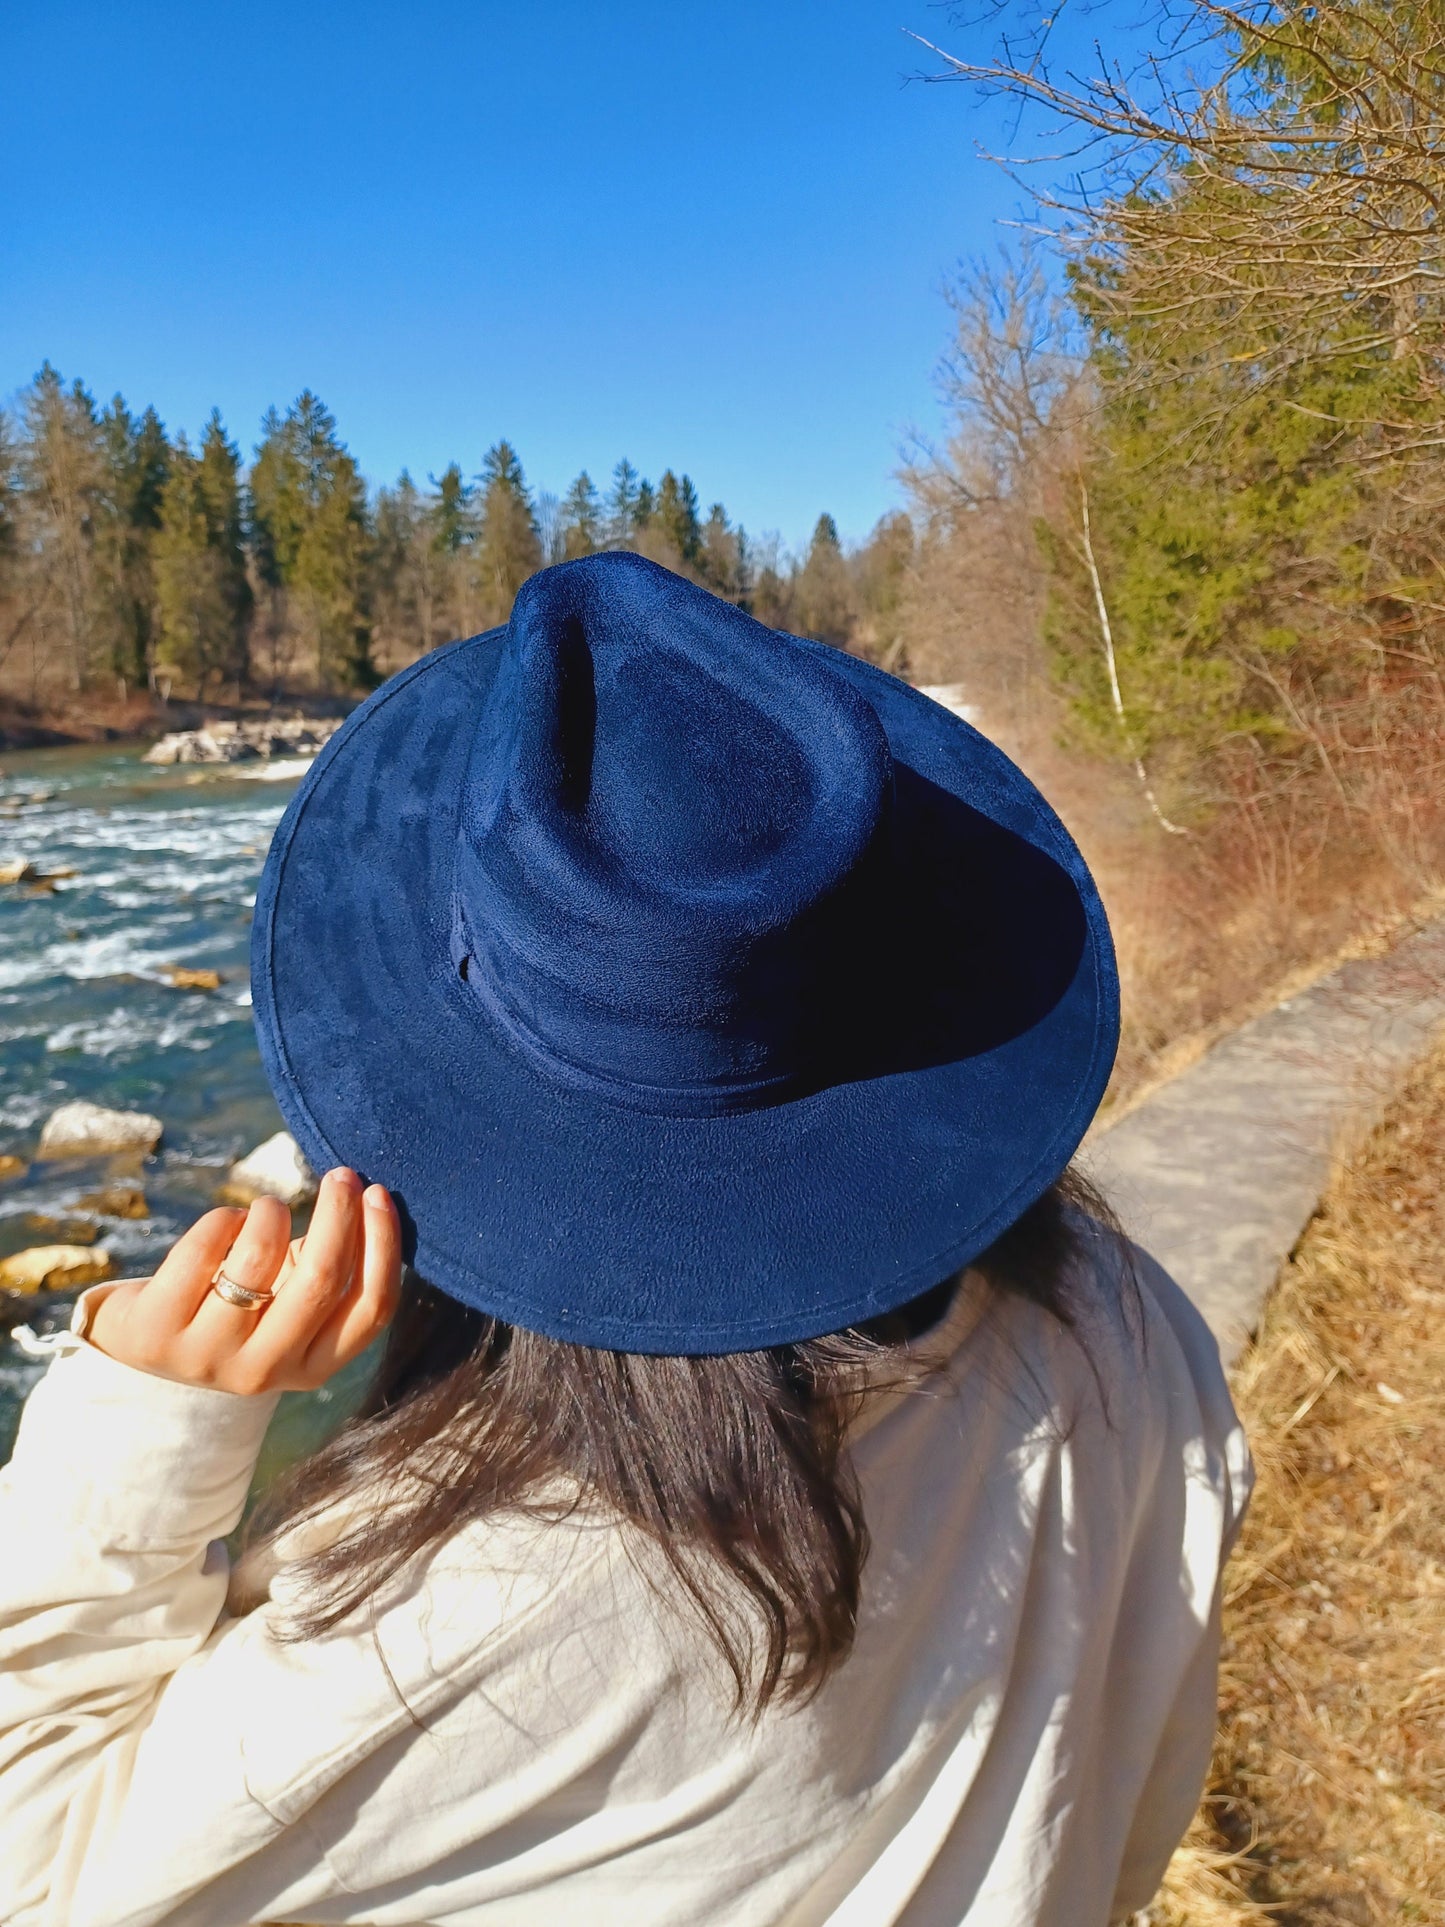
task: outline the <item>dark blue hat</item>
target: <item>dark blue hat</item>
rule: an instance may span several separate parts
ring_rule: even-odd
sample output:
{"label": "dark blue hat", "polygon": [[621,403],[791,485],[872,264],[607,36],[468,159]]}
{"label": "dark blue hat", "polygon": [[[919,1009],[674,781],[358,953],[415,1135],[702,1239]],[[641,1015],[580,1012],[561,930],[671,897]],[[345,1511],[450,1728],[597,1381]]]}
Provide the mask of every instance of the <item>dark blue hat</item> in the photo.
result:
{"label": "dark blue hat", "polygon": [[319,755],[274,838],[258,897],[251,954],[255,1016],[265,1066],[285,1119],[314,1166],[351,1165],[398,1196],[416,1269],[453,1298],[539,1332],[600,1347],[684,1354],[753,1349],[834,1331],[900,1305],[978,1255],[1062,1172],[1101,1098],[1117,1044],[1119,989],[1105,915],[1078,849],[1030,781],[977,731],[909,686],[831,647],[783,635],[642,558],[614,552],[543,570],[522,588],[508,626],[432,653],[376,691]]}

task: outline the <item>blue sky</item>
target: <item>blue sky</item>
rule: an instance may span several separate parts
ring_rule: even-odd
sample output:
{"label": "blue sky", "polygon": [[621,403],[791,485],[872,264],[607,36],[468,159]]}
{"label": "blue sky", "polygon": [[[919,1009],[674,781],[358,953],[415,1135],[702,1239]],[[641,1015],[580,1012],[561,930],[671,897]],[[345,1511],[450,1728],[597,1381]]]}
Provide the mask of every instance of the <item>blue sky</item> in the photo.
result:
{"label": "blue sky", "polygon": [[170,428],[196,430],[214,403],[248,452],[264,407],[315,387],[371,480],[438,472],[452,458],[471,471],[499,435],[516,443],[533,486],[561,491],[583,465],[601,482],[623,453],[654,479],[666,464],[690,471],[705,505],[720,497],[750,530],[801,542],[824,507],[856,538],[899,497],[892,475],[909,428],[937,425],[930,376],[948,331],[939,283],[959,257],[992,246],[996,217],[1016,210],[1019,194],[974,148],[996,130],[963,89],[907,83],[927,61],[904,26],[962,49],[968,41],[929,0],[740,0],[730,7],[574,0],[456,0],[94,5],[35,0],[0,17],[0,396],[24,384],[46,356],[105,396],[155,403]]}

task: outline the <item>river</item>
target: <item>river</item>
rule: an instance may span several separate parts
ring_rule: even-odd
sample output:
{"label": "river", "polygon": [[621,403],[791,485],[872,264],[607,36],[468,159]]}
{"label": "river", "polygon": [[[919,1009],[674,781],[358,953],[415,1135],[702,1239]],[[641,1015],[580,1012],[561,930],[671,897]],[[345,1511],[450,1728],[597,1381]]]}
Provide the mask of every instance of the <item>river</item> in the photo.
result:
{"label": "river", "polygon": [[[251,1021],[247,942],[258,878],[271,836],[307,764],[297,760],[154,768],[132,746],[11,752],[0,755],[0,861],[30,858],[39,870],[74,870],[51,888],[0,887],[0,1150],[30,1159],[43,1118],[69,1097],[154,1112],[166,1125],[160,1152],[129,1172],[102,1162],[32,1164],[25,1176],[0,1182],[0,1255],[57,1240],[67,1221],[94,1230],[125,1274],[148,1272],[177,1235],[210,1205],[231,1161],[283,1125],[262,1073]],[[0,1461],[9,1456],[20,1405],[42,1368],[0,1337]],[[121,1176],[143,1185],[148,1215],[134,1220],[78,1214],[79,1200]],[[291,1400],[279,1416],[266,1461],[283,1457],[326,1416],[311,1402]],[[222,986],[211,992],[177,990],[166,979],[171,965],[218,971]],[[65,1313],[62,1305],[36,1322],[50,1325]]]}

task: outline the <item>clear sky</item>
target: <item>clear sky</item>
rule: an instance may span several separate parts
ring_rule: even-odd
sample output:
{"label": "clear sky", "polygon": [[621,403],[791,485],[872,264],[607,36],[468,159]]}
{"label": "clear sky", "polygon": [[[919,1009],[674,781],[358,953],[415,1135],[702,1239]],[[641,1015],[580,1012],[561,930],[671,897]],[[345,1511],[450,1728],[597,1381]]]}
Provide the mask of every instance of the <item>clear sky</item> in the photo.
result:
{"label": "clear sky", "polygon": [[909,83],[927,60],[901,29],[965,45],[932,0],[743,0],[729,6],[625,0],[316,0],[100,4],[32,0],[0,9],[0,397],[24,384],[46,356],[99,395],[156,404],[169,428],[196,431],[213,404],[249,453],[264,409],[314,387],[372,482],[438,471],[454,458],[469,472],[499,435],[516,443],[533,486],[560,492],[583,465],[600,485],[623,453],[653,479],[668,464],[692,474],[704,505],[719,497],[749,529],[800,543],[823,508],[854,538],[900,498],[892,474],[909,427],[936,425],[930,374],[948,334],[940,283],[958,257],[987,248],[1018,192],[974,151],[986,127],[965,89]]}

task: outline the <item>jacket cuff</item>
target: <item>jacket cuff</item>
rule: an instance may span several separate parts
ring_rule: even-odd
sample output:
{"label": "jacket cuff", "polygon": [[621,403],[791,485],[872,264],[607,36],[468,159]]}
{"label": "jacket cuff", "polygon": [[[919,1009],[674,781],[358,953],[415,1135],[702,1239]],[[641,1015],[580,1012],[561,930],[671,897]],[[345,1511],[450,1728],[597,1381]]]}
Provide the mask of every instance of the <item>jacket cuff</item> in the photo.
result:
{"label": "jacket cuff", "polygon": [[83,1338],[88,1319],[106,1286],[84,1293],[74,1309],[71,1330],[41,1342],[52,1363],[25,1403],[7,1478],[11,1482],[42,1481],[59,1513],[103,1511],[111,1536],[140,1545],[225,1536],[238,1523],[265,1433],[281,1393],[245,1395],[172,1381],[113,1359]]}

